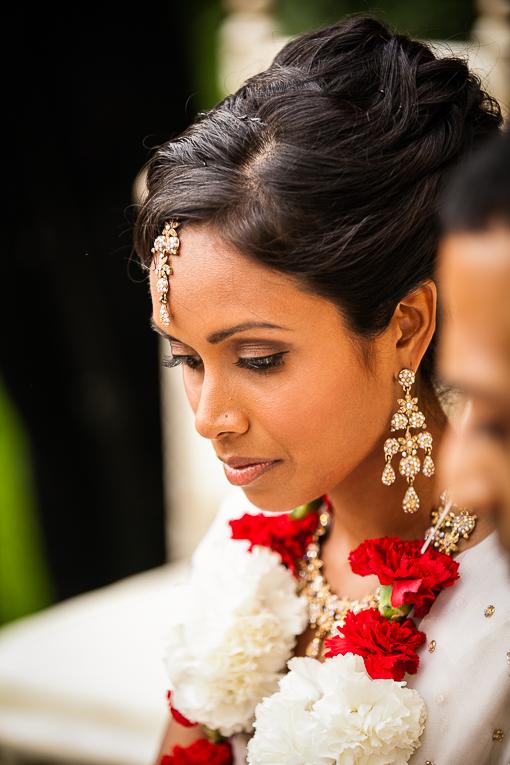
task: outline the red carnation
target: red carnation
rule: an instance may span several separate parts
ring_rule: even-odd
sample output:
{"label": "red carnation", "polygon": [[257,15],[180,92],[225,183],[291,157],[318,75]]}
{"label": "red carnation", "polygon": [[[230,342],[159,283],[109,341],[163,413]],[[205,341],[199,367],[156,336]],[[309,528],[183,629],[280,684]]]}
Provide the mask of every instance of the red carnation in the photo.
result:
{"label": "red carnation", "polygon": [[198,723],[193,722],[188,719],[172,706],[171,699],[172,693],[169,689],[167,692],[167,699],[170,711],[173,718],[181,725],[185,727],[195,727]]}
{"label": "red carnation", "polygon": [[391,605],[396,608],[406,605],[414,606],[414,615],[419,618],[427,614],[439,593],[445,588],[452,586],[459,577],[458,570],[459,564],[447,555],[430,547],[421,555],[422,540],[407,541],[387,537],[367,540],[350,553],[349,560],[353,572],[363,576],[371,574],[377,575],[382,585],[392,585]]}
{"label": "red carnation", "polygon": [[172,754],[163,756],[160,760],[159,765],[231,765],[233,761],[231,748],[228,743],[212,743],[205,739],[200,739],[185,747],[176,744],[172,750]]}
{"label": "red carnation", "polygon": [[339,630],[340,635],[329,639],[325,643],[328,650],[325,658],[330,658],[340,654],[352,653],[362,656],[368,674],[374,679],[385,679],[402,680],[406,673],[413,674],[417,672],[419,661],[416,651],[425,641],[426,637],[424,633],[417,630],[412,620],[408,619],[401,623],[389,620],[382,616],[377,609],[366,609],[356,614],[349,611],[346,616],[344,625]]}
{"label": "red carnation", "polygon": [[250,552],[256,545],[270,548],[281,556],[283,564],[295,575],[297,561],[302,558],[308,545],[311,541],[317,527],[318,517],[316,512],[311,512],[301,519],[294,518],[289,514],[281,514],[272,516],[261,514],[246,514],[238,519],[230,520],[233,539],[245,539],[250,541]]}

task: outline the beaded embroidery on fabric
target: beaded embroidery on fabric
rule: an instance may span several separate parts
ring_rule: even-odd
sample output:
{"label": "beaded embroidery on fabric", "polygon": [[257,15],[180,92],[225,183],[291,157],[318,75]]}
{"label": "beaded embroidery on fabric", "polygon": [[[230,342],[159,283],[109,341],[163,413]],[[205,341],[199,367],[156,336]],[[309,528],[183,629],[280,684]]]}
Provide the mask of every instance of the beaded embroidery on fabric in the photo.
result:
{"label": "beaded embroidery on fabric", "polygon": [[[439,551],[450,555],[458,551],[460,540],[463,539],[467,540],[476,526],[477,516],[471,513],[468,508],[453,505],[451,509],[442,522],[440,528],[436,528],[432,543],[433,547]],[[432,511],[431,516],[432,523],[430,528],[426,531],[426,538],[432,532],[443,512],[448,498],[445,492],[440,497],[441,503],[438,509]]]}
{"label": "beaded embroidery on fabric", "polygon": [[[324,563],[320,557],[321,538],[327,534],[331,523],[331,517],[324,504],[318,512],[318,526],[313,538],[309,544],[303,557],[298,563],[299,578],[298,592],[305,597],[308,603],[308,612],[309,624],[314,632],[314,636],[306,648],[306,656],[320,659],[324,658],[325,640],[337,634],[337,628],[342,627],[348,611],[357,612],[379,606],[379,589],[361,599],[356,600],[336,596],[331,590],[324,576]],[[440,507],[431,513],[432,524],[426,533],[426,537],[435,529],[433,545],[436,549],[449,555],[457,551],[460,538],[468,539],[476,524],[477,516],[470,513],[468,509],[453,506],[439,528],[435,527],[443,512],[446,500],[446,494],[442,494]]]}

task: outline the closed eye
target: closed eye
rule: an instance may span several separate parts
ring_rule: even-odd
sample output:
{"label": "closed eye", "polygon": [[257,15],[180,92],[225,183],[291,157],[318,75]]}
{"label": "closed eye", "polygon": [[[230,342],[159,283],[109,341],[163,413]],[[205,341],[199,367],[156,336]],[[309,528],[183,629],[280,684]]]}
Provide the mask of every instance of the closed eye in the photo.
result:
{"label": "closed eye", "polygon": [[479,433],[495,441],[504,442],[508,436],[508,430],[504,423],[497,421],[487,421],[477,424],[477,429]]}
{"label": "closed eye", "polygon": [[170,356],[164,356],[162,360],[162,366],[169,368],[173,368],[184,364],[189,367],[193,369],[197,369],[201,364],[201,360],[197,357],[189,355],[174,355]]}
{"label": "closed eye", "polygon": [[240,367],[264,372],[273,368],[281,366],[284,364],[283,358],[286,352],[280,352],[269,356],[245,358],[240,358],[235,364]]}
{"label": "closed eye", "polygon": [[[235,363],[236,366],[258,372],[264,373],[269,371],[274,368],[282,366],[284,362],[283,358],[287,351],[261,357],[243,357],[238,359]],[[163,367],[173,368],[183,364],[194,370],[198,369],[202,366],[202,362],[199,357],[190,355],[173,355],[164,357],[162,363]]]}

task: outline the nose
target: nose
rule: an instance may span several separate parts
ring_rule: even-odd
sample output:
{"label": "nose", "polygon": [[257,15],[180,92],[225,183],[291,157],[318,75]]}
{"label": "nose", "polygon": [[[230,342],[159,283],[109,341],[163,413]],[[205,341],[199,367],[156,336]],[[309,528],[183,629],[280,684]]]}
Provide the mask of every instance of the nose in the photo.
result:
{"label": "nose", "polygon": [[238,401],[231,384],[219,375],[209,375],[205,374],[203,379],[195,409],[195,427],[198,433],[205,438],[212,440],[220,438],[224,435],[245,433],[249,426],[248,416]]}
{"label": "nose", "polygon": [[440,464],[440,478],[441,486],[447,488],[456,504],[473,509],[486,509],[492,504],[494,497],[488,467],[491,461],[491,454],[490,445],[486,441],[477,437],[472,420],[471,406],[467,405],[460,424],[457,428],[450,426],[446,433],[441,447]]}
{"label": "nose", "polygon": [[441,486],[447,488],[455,497],[455,501],[459,502],[459,491],[465,483],[467,462],[466,456],[466,447],[469,443],[469,437],[465,430],[462,434],[451,426],[449,426],[442,441],[440,461],[440,470]]}

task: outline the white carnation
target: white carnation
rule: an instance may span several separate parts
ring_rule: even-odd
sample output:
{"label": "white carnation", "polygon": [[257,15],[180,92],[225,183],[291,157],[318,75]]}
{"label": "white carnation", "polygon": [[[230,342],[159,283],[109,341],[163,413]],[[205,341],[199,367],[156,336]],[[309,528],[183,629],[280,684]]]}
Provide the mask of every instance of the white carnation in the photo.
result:
{"label": "white carnation", "polygon": [[248,542],[241,540],[224,540],[215,545],[214,554],[197,558],[188,583],[172,590],[170,624],[165,660],[172,691],[172,703],[179,712],[191,720],[220,731],[225,736],[251,728],[255,707],[261,699],[274,693],[296,642],[296,636],[302,632],[307,622],[306,602],[296,594],[296,582],[291,573],[283,566],[279,555],[265,548],[255,547],[251,553],[247,552]]}
{"label": "white carnation", "polygon": [[366,671],[361,657],[349,654],[334,657],[322,663],[312,658],[294,658],[289,661],[289,673],[279,682],[279,691],[261,702],[256,709],[255,733],[248,746],[248,761],[250,765],[404,765],[419,746],[419,738],[423,732],[426,716],[425,706],[417,691],[407,688],[405,682],[370,678]]}

